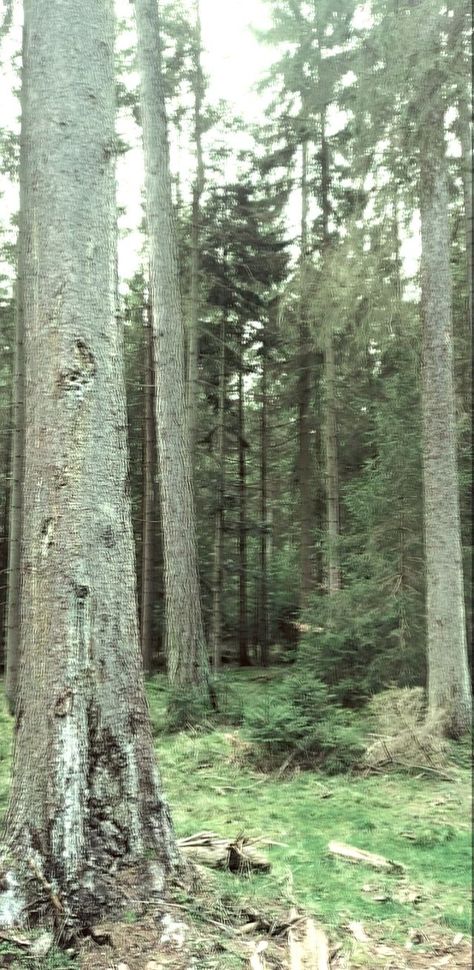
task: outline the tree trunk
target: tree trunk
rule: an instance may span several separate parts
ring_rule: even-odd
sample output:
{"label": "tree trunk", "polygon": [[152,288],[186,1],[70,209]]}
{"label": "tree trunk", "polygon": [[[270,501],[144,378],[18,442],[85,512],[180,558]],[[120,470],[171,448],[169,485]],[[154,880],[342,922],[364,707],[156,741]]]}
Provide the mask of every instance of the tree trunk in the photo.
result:
{"label": "tree trunk", "polygon": [[[24,358],[24,263],[26,239],[25,188],[25,173],[27,145],[27,134],[22,117],[20,168],[20,208],[17,250],[17,270],[15,320],[15,349],[14,353],[12,425],[10,469],[11,479],[9,501],[7,596],[6,615],[7,619],[5,687],[5,693],[9,711],[13,714],[15,709],[20,659],[20,625],[21,615],[20,608],[21,590],[20,565],[22,534],[22,502],[25,418],[24,395],[25,391]],[[23,70],[26,78],[26,64]]]}
{"label": "tree trunk", "polygon": [[240,352],[238,382],[238,444],[239,466],[239,663],[241,667],[250,665],[248,651],[248,616],[247,593],[247,478],[246,465],[245,416],[244,368],[243,329],[242,325],[240,335]]}
{"label": "tree trunk", "polygon": [[144,392],[145,398],[143,444],[143,488],[141,596],[141,645],[144,674],[151,675],[153,667],[153,620],[155,585],[156,522],[155,515],[155,479],[156,457],[154,411],[153,336],[151,306],[148,302],[144,331],[145,355],[145,381]]}
{"label": "tree trunk", "polygon": [[472,238],[473,230],[472,207],[472,125],[469,106],[469,92],[464,96],[460,95],[458,101],[459,120],[458,127],[462,151],[462,176],[463,186],[467,287],[467,303],[466,326],[463,330],[463,334],[466,344],[465,357],[467,366],[463,370],[463,386],[465,390],[465,404],[467,415],[471,415],[472,379],[472,306],[473,272],[472,255]]}
{"label": "tree trunk", "polygon": [[310,413],[312,373],[312,351],[309,328],[307,319],[306,268],[308,241],[308,188],[307,179],[308,157],[308,144],[306,138],[302,144],[301,218],[300,287],[298,310],[299,352],[298,371],[298,474],[300,498],[300,607],[305,608],[312,589],[313,576],[312,571],[312,545],[313,513],[311,478]]}
{"label": "tree trunk", "polygon": [[[326,456],[326,506],[328,539],[327,544],[327,562],[328,592],[330,596],[335,594],[341,587],[338,546],[339,540],[339,482],[336,403],[336,372],[332,320],[326,321],[324,360],[325,396],[326,410],[325,432]],[[321,199],[323,219],[323,253],[326,254],[329,246],[329,167],[328,146],[325,134],[326,119],[324,110],[321,114]]]}
{"label": "tree trunk", "polygon": [[172,202],[165,106],[161,70],[159,17],[156,0],[135,0],[141,87],[141,106],[145,159],[146,210],[149,240],[153,318],[154,365],[156,385],[156,427],[160,478],[166,605],[166,636],[169,679],[177,687],[198,685],[207,693],[210,689],[208,663],[202,620],[197,558],[192,466],[185,394],[185,335],[179,288],[177,241]]}
{"label": "tree trunk", "polygon": [[471,703],[467,658],[457,465],[453,370],[450,247],[443,108],[434,96],[422,139],[420,198],[422,237],[421,269],[423,334],[422,365],[424,516],[427,598],[428,695],[431,713],[445,712],[447,732],[458,736],[470,728]]}
{"label": "tree trunk", "polygon": [[196,173],[193,187],[191,243],[191,295],[190,318],[188,341],[188,364],[187,397],[191,448],[195,446],[197,408],[199,385],[198,372],[199,350],[200,283],[200,238],[201,198],[204,187],[204,172],[202,142],[202,108],[204,85],[201,63],[201,26],[199,0],[195,0],[196,16],[193,87],[194,99],[194,135],[196,150]]}
{"label": "tree trunk", "polygon": [[65,931],[87,927],[112,906],[115,914],[132,882],[146,897],[178,863],[177,850],[157,771],[141,670],[131,514],[127,480],[126,417],[120,324],[115,300],[114,21],[112,0],[83,0],[79,16],[76,0],[51,0],[46,5],[24,0],[24,47],[22,200],[24,204],[23,287],[25,334],[25,437],[21,655],[12,787],[6,821],[3,884],[9,888],[0,895],[0,925],[31,918],[31,903],[42,919],[49,908]]}
{"label": "tree trunk", "polygon": [[225,455],[225,407],[226,385],[226,317],[222,313],[220,332],[218,411],[217,471],[217,501],[215,513],[215,525],[212,598],[212,617],[211,632],[213,664],[215,669],[219,668],[221,664],[222,632],[222,616],[224,533]]}
{"label": "tree trunk", "polygon": [[261,458],[260,481],[260,579],[259,602],[259,633],[260,661],[263,667],[269,666],[269,628],[268,605],[268,489],[267,475],[268,455],[268,353],[267,324],[263,323],[262,346],[261,407]]}

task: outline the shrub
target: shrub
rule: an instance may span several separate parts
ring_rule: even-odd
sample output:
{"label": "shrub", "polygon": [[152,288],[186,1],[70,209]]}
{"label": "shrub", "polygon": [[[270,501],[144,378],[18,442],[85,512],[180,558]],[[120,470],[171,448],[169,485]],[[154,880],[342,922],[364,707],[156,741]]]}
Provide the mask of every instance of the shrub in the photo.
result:
{"label": "shrub", "polygon": [[354,725],[353,716],[335,703],[326,685],[316,678],[295,673],[279,688],[263,706],[247,715],[246,722],[249,734],[253,743],[250,755],[251,759],[259,768],[268,770],[298,766],[304,768],[322,767],[329,773],[335,773],[349,769],[359,760],[364,749],[363,743]]}

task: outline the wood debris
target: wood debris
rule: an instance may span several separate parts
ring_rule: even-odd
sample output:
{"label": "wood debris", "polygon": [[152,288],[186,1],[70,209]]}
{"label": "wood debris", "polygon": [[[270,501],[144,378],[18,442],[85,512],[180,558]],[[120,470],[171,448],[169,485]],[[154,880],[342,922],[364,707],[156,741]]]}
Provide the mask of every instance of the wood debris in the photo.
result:
{"label": "wood debris", "polygon": [[290,929],[288,936],[289,962],[290,970],[330,970],[329,942],[325,932],[309,918],[304,921],[303,929],[298,933],[296,929]]}
{"label": "wood debris", "polygon": [[370,943],[370,939],[367,935],[365,931],[364,927],[362,923],[357,921],[353,921],[348,924],[348,928],[355,940],[360,943]]}
{"label": "wood debris", "polygon": [[241,875],[256,871],[263,872],[270,872],[271,865],[268,859],[256,849],[256,845],[265,841],[267,845],[269,840],[261,838],[248,838],[242,835],[238,835],[235,839],[223,838],[213,832],[204,831],[177,841],[180,851],[195,863],[218,869],[225,869]]}
{"label": "wood debris", "polygon": [[352,863],[359,863],[368,865],[374,868],[392,871],[404,871],[405,867],[402,864],[373,853],[362,850],[350,845],[335,841],[331,841],[328,845],[328,851],[332,854]]}

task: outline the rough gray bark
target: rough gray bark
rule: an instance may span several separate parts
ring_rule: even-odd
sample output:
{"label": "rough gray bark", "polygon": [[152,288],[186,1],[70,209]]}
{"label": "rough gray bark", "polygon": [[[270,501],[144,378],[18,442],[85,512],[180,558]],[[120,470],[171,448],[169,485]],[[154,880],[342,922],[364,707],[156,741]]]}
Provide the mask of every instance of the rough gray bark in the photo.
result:
{"label": "rough gray bark", "polygon": [[152,674],[153,652],[153,615],[155,584],[155,548],[156,540],[155,517],[155,475],[156,457],[154,411],[154,389],[152,315],[151,307],[148,302],[144,327],[145,356],[145,380],[144,393],[145,397],[143,443],[143,490],[141,588],[141,618],[140,629],[142,658],[144,670],[147,675]]}
{"label": "rough gray bark", "polygon": [[461,165],[463,188],[466,261],[467,302],[465,319],[462,323],[462,335],[465,348],[463,365],[461,369],[463,394],[465,411],[468,416],[472,414],[472,323],[473,319],[472,310],[473,274],[472,253],[473,231],[472,206],[472,181],[473,163],[472,140],[472,112],[470,90],[459,92],[458,103],[458,132],[462,150]]}
{"label": "rough gray bark", "polygon": [[167,658],[170,682],[176,686],[197,685],[209,690],[208,661],[203,629],[197,562],[192,466],[185,394],[185,335],[179,288],[177,242],[172,201],[165,105],[161,73],[159,15],[156,0],[136,0],[135,5],[141,85],[141,106],[145,159],[146,210],[150,260],[150,282],[153,311],[154,365],[156,384],[156,430],[159,461],[165,578]]}
{"label": "rough gray bark", "polygon": [[204,83],[201,62],[201,26],[199,0],[195,0],[195,13],[196,19],[195,34],[193,88],[194,100],[194,136],[196,151],[196,173],[193,187],[191,243],[191,278],[190,315],[188,341],[188,358],[187,399],[191,448],[195,443],[198,393],[199,389],[198,370],[200,300],[200,240],[201,198],[204,188],[204,171],[202,141],[202,131],[203,127],[202,108],[204,93]]}
{"label": "rough gray bark", "polygon": [[224,522],[225,510],[224,506],[225,484],[225,410],[226,388],[226,323],[225,314],[222,314],[220,330],[219,376],[217,430],[217,481],[214,542],[212,598],[211,640],[213,663],[214,668],[218,669],[221,664],[222,636],[222,603],[224,576],[223,569],[224,545]]}
{"label": "rough gray bark", "polygon": [[431,110],[425,122],[420,149],[421,160],[420,201],[422,233],[422,255],[421,264],[423,332],[422,363],[423,457],[424,523],[427,594],[426,608],[428,659],[428,686],[429,706],[432,713],[445,712],[447,733],[458,735],[470,729],[471,701],[467,655],[457,465],[453,370],[453,351],[449,223],[444,132],[444,116],[442,105],[433,93],[439,87],[436,77],[429,88],[432,94]]}
{"label": "rough gray bark", "polygon": [[[8,578],[7,601],[7,619],[5,693],[10,714],[14,712],[16,700],[20,655],[20,602],[21,594],[20,565],[22,530],[22,492],[25,420],[24,401],[24,300],[23,296],[24,282],[24,257],[29,241],[26,237],[27,228],[25,216],[25,198],[26,134],[22,109],[20,172],[20,207],[17,249],[17,268],[15,322],[15,348],[13,378],[13,405],[12,410],[13,422],[11,444],[11,479],[9,503]],[[22,107],[26,96],[26,64],[23,70]]]}
{"label": "rough gray bark", "polygon": [[126,441],[126,420],[120,324],[115,300],[114,22],[112,1],[53,0],[45,4],[24,0],[26,82],[23,93],[25,167],[22,172],[25,230],[23,277],[25,337],[25,437],[21,652],[12,784],[5,829],[0,924],[11,924],[52,911],[64,927],[83,929],[112,905],[117,912],[123,878],[145,893],[162,889],[164,878],[178,862],[169,814],[157,772],[140,662]]}

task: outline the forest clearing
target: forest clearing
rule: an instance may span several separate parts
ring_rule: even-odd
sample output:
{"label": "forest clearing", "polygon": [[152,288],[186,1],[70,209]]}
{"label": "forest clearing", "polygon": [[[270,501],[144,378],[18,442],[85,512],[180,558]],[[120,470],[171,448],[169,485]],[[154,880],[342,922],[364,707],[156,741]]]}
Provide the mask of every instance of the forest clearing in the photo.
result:
{"label": "forest clearing", "polygon": [[460,970],[471,963],[469,738],[472,714],[472,12],[466,0],[5,0],[0,16],[0,664],[3,693],[0,717],[0,965],[25,970],[358,970]]}
{"label": "forest clearing", "polygon": [[[471,967],[470,836],[471,794],[468,745],[450,753],[446,761],[451,781],[422,772],[331,775],[321,772],[289,770],[284,774],[256,771],[246,756],[245,710],[263,705],[274,697],[274,684],[286,676],[284,668],[272,668],[265,673],[228,671],[223,676],[223,723],[176,734],[166,734],[166,680],[158,677],[148,686],[157,753],[179,838],[210,828],[231,839],[243,835],[263,839],[262,850],[271,862],[271,873],[246,876],[202,868],[197,892],[175,889],[169,909],[177,925],[187,924],[185,955],[176,945],[160,946],[160,926],[130,901],[121,925],[105,924],[114,941],[114,947],[85,944],[79,966],[87,970],[113,970],[123,962],[132,970],[161,967],[239,970],[250,965],[251,951],[262,944],[266,968],[289,968],[287,943],[291,912],[312,917],[325,931],[330,941],[331,969],[387,970]],[[327,847],[334,838],[399,861],[405,869],[392,873],[331,859]],[[9,723],[2,719],[1,808],[7,796]],[[78,964],[56,953],[33,965],[39,970],[64,970]],[[2,965],[28,969],[32,964],[4,941],[0,954],[13,954],[18,962]],[[359,728],[363,736],[369,726],[362,719]],[[244,723],[235,725],[237,710]]]}

